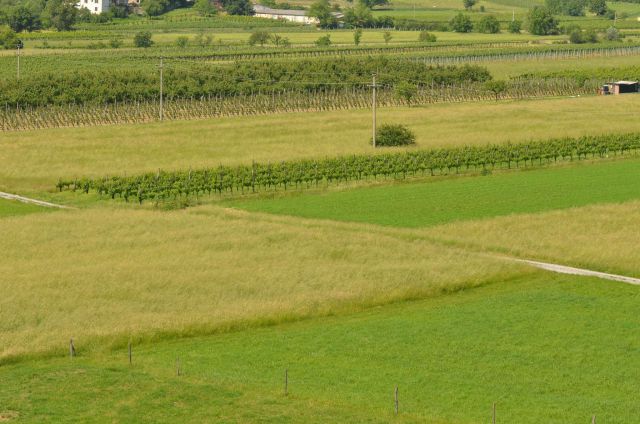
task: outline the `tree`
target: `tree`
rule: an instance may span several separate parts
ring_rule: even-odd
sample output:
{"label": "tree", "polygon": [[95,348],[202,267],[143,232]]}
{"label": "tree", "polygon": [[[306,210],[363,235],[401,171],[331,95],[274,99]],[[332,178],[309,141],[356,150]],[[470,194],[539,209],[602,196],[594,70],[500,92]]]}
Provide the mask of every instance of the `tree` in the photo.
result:
{"label": "tree", "polygon": [[483,33],[495,34],[500,32],[500,24],[495,16],[490,15],[488,16],[483,16],[478,23],[477,28],[478,32]]}
{"label": "tree", "polygon": [[338,21],[334,15],[331,7],[328,0],[318,0],[310,6],[308,14],[309,16],[317,18],[319,22],[318,26],[322,28],[336,28],[338,25]]}
{"label": "tree", "polygon": [[189,42],[189,38],[186,36],[178,36],[180,37],[176,38],[176,46],[182,49],[183,49],[187,46]]}
{"label": "tree", "polygon": [[392,35],[389,31],[385,31],[383,34],[383,38],[386,44],[387,44],[391,41],[392,37]]}
{"label": "tree", "polygon": [[606,2],[606,0],[590,0],[589,3],[589,11],[599,16],[603,16],[606,15],[608,8]]}
{"label": "tree", "polygon": [[210,0],[196,0],[193,7],[200,16],[210,16],[215,15],[217,11],[215,7]]}
{"label": "tree", "polygon": [[346,10],[343,18],[345,23],[346,24],[352,27],[360,28],[367,27],[373,27],[375,23],[370,9],[364,5],[359,4],[354,8],[350,8]]}
{"label": "tree", "polygon": [[66,31],[71,30],[76,21],[78,10],[76,7],[76,2],[73,0],[48,0],[45,8],[43,14],[49,27],[53,27],[59,31]]}
{"label": "tree", "polygon": [[355,30],[353,35],[354,39],[354,43],[357,47],[359,45],[362,37],[362,29],[359,28]]}
{"label": "tree", "polygon": [[470,18],[466,14],[460,13],[453,18],[452,18],[449,24],[451,28],[452,28],[454,32],[465,33],[471,32],[473,29],[473,24]]}
{"label": "tree", "polygon": [[506,92],[507,88],[507,85],[505,81],[495,80],[486,81],[484,86],[486,90],[492,92],[495,96],[495,100],[497,101],[502,93]]}
{"label": "tree", "polygon": [[521,31],[522,26],[522,22],[518,20],[514,20],[510,22],[509,21],[508,30],[509,32],[513,34],[519,34]]}
{"label": "tree", "polygon": [[261,30],[257,30],[252,33],[249,38],[248,43],[249,45],[253,46],[257,44],[259,44],[261,47],[265,45],[264,44],[268,43],[271,37],[269,33],[266,31]]}
{"label": "tree", "polygon": [[152,46],[153,45],[152,36],[151,32],[147,31],[143,31],[136,33],[134,37],[134,43],[135,47],[143,48],[147,48]]}
{"label": "tree", "polygon": [[229,15],[242,15],[249,16],[255,14],[250,0],[223,0],[222,3],[225,10]]}
{"label": "tree", "polygon": [[331,45],[330,35],[328,33],[327,35],[320,37],[314,42],[315,45],[321,47],[327,47]]}
{"label": "tree", "polygon": [[477,0],[463,0],[463,4],[465,9],[468,11],[472,9],[475,4],[476,4]]}
{"label": "tree", "polygon": [[418,38],[419,42],[435,42],[437,41],[437,37],[433,34],[432,34],[425,30],[421,30],[423,31],[420,31],[419,36]]}
{"label": "tree", "polygon": [[415,85],[408,82],[401,82],[395,86],[395,93],[394,93],[396,97],[403,100],[410,106],[412,98],[416,96],[417,90]]}
{"label": "tree", "polygon": [[554,14],[560,14],[572,16],[584,16],[584,10],[588,0],[545,0],[545,4],[550,11]]}
{"label": "tree", "polygon": [[541,6],[536,6],[528,13],[528,28],[530,33],[537,35],[543,35],[556,34],[558,31],[558,23],[549,9],[549,8]]}
{"label": "tree", "polygon": [[605,39],[609,41],[620,41],[621,37],[619,32],[617,28],[613,27],[609,27],[606,31],[605,35]]}
{"label": "tree", "polygon": [[358,0],[358,4],[361,5],[365,6],[366,8],[371,9],[377,6],[382,6],[387,5],[389,4],[389,0]]}
{"label": "tree", "polygon": [[141,0],[140,4],[142,9],[144,10],[147,15],[152,16],[158,16],[164,13],[169,10],[170,5],[168,0]]}
{"label": "tree", "polygon": [[22,41],[17,37],[17,33],[9,27],[6,27],[3,29],[0,28],[0,48],[9,49],[16,49],[23,46]]}
{"label": "tree", "polygon": [[201,32],[196,35],[194,40],[197,45],[203,48],[207,47],[211,44],[213,40],[213,36],[209,34],[205,34],[204,32]]}
{"label": "tree", "polygon": [[29,32],[39,29],[41,25],[38,15],[31,9],[23,5],[20,5],[9,11],[6,19],[9,26],[14,32],[30,31]]}

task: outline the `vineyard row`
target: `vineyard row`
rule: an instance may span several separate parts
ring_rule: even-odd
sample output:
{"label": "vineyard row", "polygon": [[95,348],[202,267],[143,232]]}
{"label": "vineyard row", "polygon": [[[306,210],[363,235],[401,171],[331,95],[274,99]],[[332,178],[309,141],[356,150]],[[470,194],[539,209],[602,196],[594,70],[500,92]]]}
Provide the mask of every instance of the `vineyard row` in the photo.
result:
{"label": "vineyard row", "polygon": [[278,190],[303,189],[347,182],[383,178],[404,179],[410,177],[483,171],[487,173],[489,168],[512,168],[527,167],[559,162],[637,153],[640,148],[640,133],[619,135],[608,135],[555,139],[514,144],[496,144],[366,155],[357,155],[315,160],[309,159],[235,166],[220,166],[215,168],[166,172],[161,171],[132,176],[116,176],[93,179],[60,180],[56,186],[58,190],[72,190],[87,193],[94,191],[103,196],[143,202],[147,200],[158,202],[175,199],[197,197],[215,193],[233,195]]}
{"label": "vineyard row", "polygon": [[[307,112],[371,108],[371,90],[364,87],[351,87],[345,89],[335,88],[313,92],[304,92],[283,90],[228,97],[207,97],[184,99],[165,100],[163,104],[163,119],[168,120],[184,120],[231,116],[246,116],[287,112]],[[7,104],[0,111],[0,130],[9,131],[64,127],[80,127],[115,124],[152,122],[160,119],[159,101],[155,101],[112,103],[99,106],[82,104],[78,105],[72,104],[61,106],[33,107]],[[479,84],[436,85],[419,87],[408,103],[406,99],[397,96],[391,86],[378,90],[377,106],[390,106],[423,105],[433,103],[512,99],[573,95],[586,95],[595,93],[602,81],[592,80],[581,83],[565,78],[535,80],[531,79],[511,81],[506,92],[497,95],[485,89]]]}

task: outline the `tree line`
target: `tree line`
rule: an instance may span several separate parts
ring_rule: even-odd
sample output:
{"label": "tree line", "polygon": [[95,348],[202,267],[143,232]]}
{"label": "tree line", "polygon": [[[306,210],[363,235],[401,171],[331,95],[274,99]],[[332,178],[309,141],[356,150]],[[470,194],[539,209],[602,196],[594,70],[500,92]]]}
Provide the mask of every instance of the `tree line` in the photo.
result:
{"label": "tree line", "polygon": [[[372,73],[378,73],[378,84],[393,86],[401,81],[409,81],[418,85],[466,83],[488,81],[492,77],[486,68],[472,65],[454,66],[429,66],[407,59],[374,56],[368,57],[329,59],[309,59],[290,61],[249,61],[228,65],[190,64],[189,68],[166,66],[164,74],[164,94],[167,99],[194,98],[214,96],[224,97],[283,90],[298,92],[311,92],[338,87],[350,87],[367,90]],[[108,69],[96,70],[88,69],[72,69],[66,72],[43,72],[26,76],[20,80],[10,79],[0,80],[0,104],[39,106],[69,104],[103,104],[116,102],[152,100],[159,98],[159,72],[144,73],[134,69]]]}

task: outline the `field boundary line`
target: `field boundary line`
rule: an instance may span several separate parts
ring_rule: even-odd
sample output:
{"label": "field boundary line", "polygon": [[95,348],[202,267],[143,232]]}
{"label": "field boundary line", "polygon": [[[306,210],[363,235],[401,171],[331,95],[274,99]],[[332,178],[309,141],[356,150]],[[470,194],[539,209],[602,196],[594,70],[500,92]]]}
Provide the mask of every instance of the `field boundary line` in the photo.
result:
{"label": "field boundary line", "polygon": [[9,200],[13,200],[18,201],[23,203],[32,204],[45,207],[64,209],[73,209],[71,207],[52,203],[40,200],[29,198],[22,196],[14,194],[4,192],[0,192],[0,198]]}
{"label": "field boundary line", "polygon": [[527,264],[537,268],[557,273],[582,276],[588,276],[615,281],[621,282],[634,285],[640,285],[640,278],[637,278],[614,274],[607,273],[585,269],[550,263],[525,259],[521,259],[510,257],[504,257],[514,261]]}

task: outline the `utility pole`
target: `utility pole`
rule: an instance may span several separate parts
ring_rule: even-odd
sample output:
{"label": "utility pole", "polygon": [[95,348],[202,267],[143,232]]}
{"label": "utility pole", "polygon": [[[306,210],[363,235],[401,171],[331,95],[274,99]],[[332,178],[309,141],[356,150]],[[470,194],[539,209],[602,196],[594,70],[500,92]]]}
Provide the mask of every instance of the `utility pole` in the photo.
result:
{"label": "utility pole", "polygon": [[17,78],[19,81],[20,77],[20,50],[21,46],[22,45],[18,44],[17,49]]}
{"label": "utility pole", "polygon": [[159,65],[160,73],[160,110],[159,115],[160,121],[163,121],[163,57],[161,57],[160,60],[160,67]]}
{"label": "utility pole", "polygon": [[516,21],[515,20],[515,10],[512,10],[512,22]]}
{"label": "utility pole", "polygon": [[376,102],[377,104],[376,97],[376,91],[377,87],[376,82],[376,74],[372,74],[372,84],[371,86],[373,90],[372,99],[372,144],[375,149],[376,147]]}

